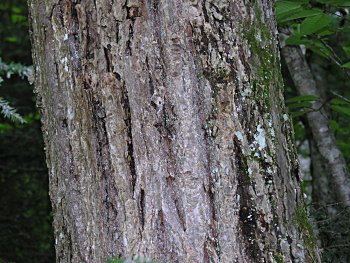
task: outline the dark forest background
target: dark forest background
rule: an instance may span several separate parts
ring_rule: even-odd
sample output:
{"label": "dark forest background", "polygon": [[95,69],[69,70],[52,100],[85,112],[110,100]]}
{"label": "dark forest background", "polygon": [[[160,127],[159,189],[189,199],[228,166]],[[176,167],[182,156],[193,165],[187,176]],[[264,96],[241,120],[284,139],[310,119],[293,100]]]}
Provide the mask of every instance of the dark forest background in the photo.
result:
{"label": "dark forest background", "polygon": [[[25,125],[12,121],[0,114],[0,262],[54,262],[53,233],[51,226],[51,215],[48,191],[48,181],[47,170],[44,158],[44,149],[40,126],[40,117],[35,106],[35,98],[33,92],[33,86],[24,78],[14,74],[8,79],[5,72],[1,72],[4,80],[0,88],[0,96],[10,102],[17,110],[25,120]],[[0,57],[4,63],[16,62],[25,65],[31,65],[31,47],[29,38],[28,13],[27,1],[21,0],[0,0]]]}

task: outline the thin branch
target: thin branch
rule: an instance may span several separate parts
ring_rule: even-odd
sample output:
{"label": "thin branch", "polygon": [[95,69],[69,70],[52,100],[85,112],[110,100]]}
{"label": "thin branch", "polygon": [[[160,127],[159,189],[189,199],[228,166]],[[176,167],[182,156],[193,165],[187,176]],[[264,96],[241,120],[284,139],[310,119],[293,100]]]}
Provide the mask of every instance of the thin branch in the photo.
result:
{"label": "thin branch", "polygon": [[333,91],[330,91],[332,94],[341,99],[349,103],[350,103],[350,99],[343,96]]}

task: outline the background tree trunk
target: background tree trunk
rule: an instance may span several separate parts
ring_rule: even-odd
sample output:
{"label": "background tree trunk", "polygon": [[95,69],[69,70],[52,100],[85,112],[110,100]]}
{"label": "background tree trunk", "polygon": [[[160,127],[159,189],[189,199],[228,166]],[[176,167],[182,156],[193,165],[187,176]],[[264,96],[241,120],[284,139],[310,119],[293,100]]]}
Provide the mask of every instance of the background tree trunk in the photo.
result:
{"label": "background tree trunk", "polygon": [[50,193],[54,214],[57,262],[104,262],[108,257],[140,255],[163,262],[305,262],[309,256],[315,259],[316,253],[312,233],[300,198],[299,175],[290,122],[284,108],[275,22],[270,1],[257,2],[205,0],[179,1],[168,0],[86,1],[45,1],[29,0],[32,22],[33,57],[36,67],[36,84],[38,96],[38,106],[42,108],[42,120],[50,182]]}
{"label": "background tree trunk", "polygon": [[[327,169],[326,174],[330,176],[328,184],[332,183],[338,200],[346,207],[350,207],[350,181],[345,160],[336,143],[336,140],[331,130],[326,110],[323,109],[322,92],[319,91],[311,71],[299,47],[293,46],[286,46],[282,48],[282,53],[284,57],[295,86],[301,96],[309,95],[313,95],[320,99],[319,101],[315,101],[314,106],[316,110],[307,114],[307,120],[310,127],[314,142],[320,155],[321,155]],[[317,182],[316,188],[323,181],[323,187],[324,185],[324,179]]]}

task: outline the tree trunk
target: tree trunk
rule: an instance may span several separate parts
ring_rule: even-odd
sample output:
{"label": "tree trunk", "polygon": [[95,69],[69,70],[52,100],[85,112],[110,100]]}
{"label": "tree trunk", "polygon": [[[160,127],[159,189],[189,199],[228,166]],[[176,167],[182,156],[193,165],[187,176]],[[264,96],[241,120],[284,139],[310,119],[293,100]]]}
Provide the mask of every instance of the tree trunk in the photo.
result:
{"label": "tree trunk", "polygon": [[[325,162],[323,157],[317,147],[317,141],[320,138],[314,138],[309,124],[307,124],[309,131],[310,152],[312,168],[312,200],[314,208],[323,210],[328,214],[329,218],[333,217],[339,208],[337,204],[337,188],[333,181],[331,173],[332,171],[327,166],[328,162]],[[327,79],[327,75],[329,74],[325,68],[326,66],[322,58],[321,59],[316,55],[311,57],[309,64],[317,89],[318,93],[316,94],[323,104],[323,110],[322,114],[328,118],[330,118],[330,111],[329,107],[326,103],[330,99],[326,89],[329,89],[329,85]],[[327,126],[330,126],[329,122]]]}
{"label": "tree trunk", "polygon": [[337,198],[345,207],[350,207],[350,178],[345,160],[336,143],[336,140],[330,128],[330,126],[326,111],[323,108],[322,94],[317,87],[311,71],[299,47],[293,46],[284,46],[282,49],[282,53],[284,57],[295,86],[301,96],[309,95],[313,95],[321,99],[315,102],[313,106],[315,110],[307,114],[307,120],[311,130],[312,135],[318,151],[321,155],[327,169],[326,174],[330,176],[328,181],[334,184],[333,188],[336,192]]}
{"label": "tree trunk", "polygon": [[293,142],[291,125],[284,108],[275,22],[270,1],[258,2],[206,0],[131,0],[121,1],[93,0],[79,1],[75,0],[45,1],[30,0],[33,51],[36,73],[36,87],[41,111],[50,183],[50,194],[53,207],[57,262],[103,262],[113,256],[131,257],[137,255],[164,262],[304,262],[316,256],[314,242],[300,196],[298,166]]}

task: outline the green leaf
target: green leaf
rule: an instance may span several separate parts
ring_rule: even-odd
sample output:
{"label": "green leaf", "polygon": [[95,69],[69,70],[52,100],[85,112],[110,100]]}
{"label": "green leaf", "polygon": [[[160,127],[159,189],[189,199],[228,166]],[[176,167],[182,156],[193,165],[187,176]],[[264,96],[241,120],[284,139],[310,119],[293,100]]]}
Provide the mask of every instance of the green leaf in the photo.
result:
{"label": "green leaf", "polygon": [[5,37],[4,39],[5,41],[13,43],[18,42],[18,38],[14,36],[8,36],[10,37]]}
{"label": "green leaf", "polygon": [[317,97],[313,95],[307,95],[303,96],[297,96],[289,99],[285,101],[287,102],[287,103],[307,101],[314,101],[318,100],[318,97]]}
{"label": "green leaf", "polygon": [[286,42],[285,40],[286,45],[305,45],[309,43],[311,41],[306,38],[305,39],[302,35],[294,34],[290,36],[286,39]]}
{"label": "green leaf", "polygon": [[0,123],[0,133],[2,133],[10,130],[14,127],[12,125],[5,123]]}
{"label": "green leaf", "polygon": [[319,9],[313,8],[315,9],[309,9],[305,10],[301,9],[299,10],[295,10],[295,13],[293,14],[289,14],[288,16],[284,16],[280,18],[281,19],[277,21],[280,23],[284,23],[293,20],[301,18],[304,18],[313,16],[318,15],[323,13],[323,11]]}
{"label": "green leaf", "polygon": [[350,107],[350,103],[342,99],[338,98],[333,98],[335,99],[332,99],[330,103],[332,104],[330,105],[349,105]]}
{"label": "green leaf", "polygon": [[350,62],[348,62],[342,65],[340,66],[344,68],[350,69]]}
{"label": "green leaf", "polygon": [[15,13],[22,13],[23,12],[21,8],[16,6],[13,6],[11,9],[12,12]]}
{"label": "green leaf", "polygon": [[319,32],[317,32],[317,35],[320,36],[327,36],[331,35],[335,33],[335,31],[331,31],[331,30],[326,29],[324,30],[323,30]]}
{"label": "green leaf", "polygon": [[320,31],[330,25],[332,21],[331,17],[327,15],[321,14],[322,15],[317,15],[306,18],[301,24],[301,34],[305,35],[309,35]]}
{"label": "green leaf", "polygon": [[19,23],[27,20],[27,17],[23,15],[17,14],[12,14],[11,17],[12,22],[15,23]]}
{"label": "green leaf", "polygon": [[291,113],[292,117],[297,117],[301,116],[310,112],[310,110],[302,110],[304,111],[299,111],[293,112]]}
{"label": "green leaf", "polygon": [[339,130],[339,126],[340,127],[337,121],[335,120],[330,120],[330,126],[331,128],[334,132]]}
{"label": "green leaf", "polygon": [[349,116],[350,116],[350,108],[343,107],[338,105],[331,105],[331,107],[334,111],[345,114]]}
{"label": "green leaf", "polygon": [[277,1],[275,7],[276,12],[277,16],[287,14],[294,10],[295,10],[301,7],[301,3],[296,1]]}
{"label": "green leaf", "polygon": [[328,4],[333,5],[339,7],[345,7],[350,6],[350,1],[338,0],[317,0],[317,2],[325,4]]}
{"label": "green leaf", "polygon": [[306,44],[306,47],[315,53],[319,55],[328,59],[333,56],[331,49],[319,40],[314,38],[310,42]]}
{"label": "green leaf", "polygon": [[300,2],[292,1],[278,1],[275,6],[276,16],[277,21],[279,21],[286,17],[290,15],[293,15],[299,12],[300,12],[301,4]]}
{"label": "green leaf", "polygon": [[350,46],[344,46],[342,47],[347,56],[350,56]]}
{"label": "green leaf", "polygon": [[302,102],[298,103],[295,103],[288,105],[288,107],[290,110],[298,108],[308,108],[312,107],[312,103],[310,102]]}

